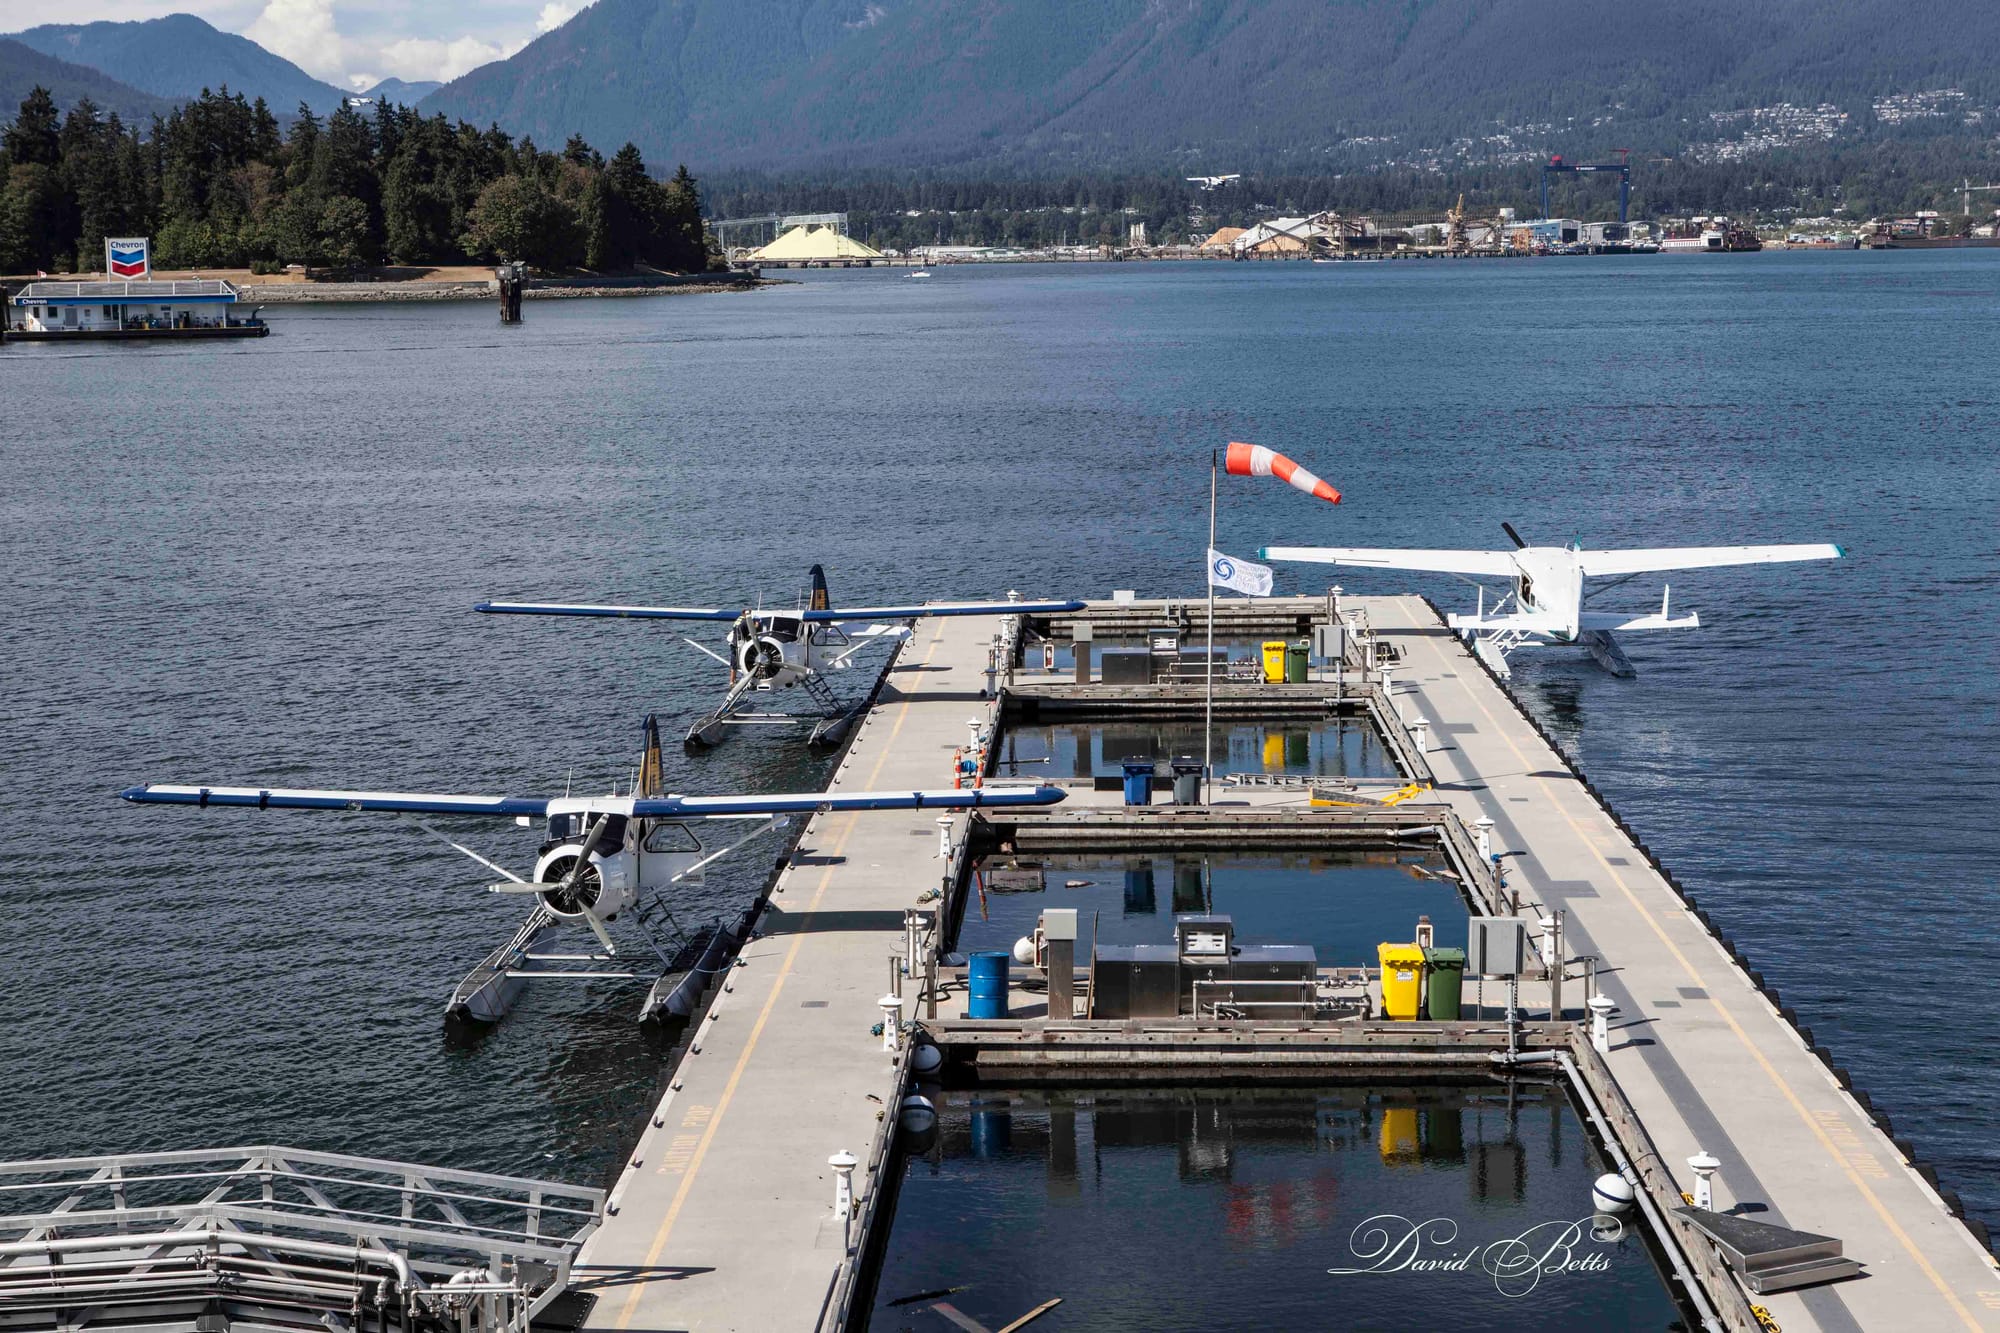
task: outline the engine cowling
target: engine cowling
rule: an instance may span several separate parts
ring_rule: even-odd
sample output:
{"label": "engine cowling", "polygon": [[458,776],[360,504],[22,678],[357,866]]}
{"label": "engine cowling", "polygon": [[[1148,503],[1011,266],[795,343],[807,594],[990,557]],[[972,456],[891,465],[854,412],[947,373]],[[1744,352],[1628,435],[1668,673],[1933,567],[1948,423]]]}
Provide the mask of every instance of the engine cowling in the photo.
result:
{"label": "engine cowling", "polygon": [[739,646],[737,664],[740,671],[757,681],[767,681],[778,675],[785,666],[785,645],[773,637],[766,635],[747,640]]}
{"label": "engine cowling", "polygon": [[592,852],[588,868],[565,888],[560,885],[569,877],[581,850],[580,843],[565,843],[549,849],[538,861],[534,877],[537,883],[551,885],[537,894],[544,906],[556,916],[573,921],[588,917],[604,925],[614,921],[637,901],[637,874],[630,853],[620,850],[605,854]]}

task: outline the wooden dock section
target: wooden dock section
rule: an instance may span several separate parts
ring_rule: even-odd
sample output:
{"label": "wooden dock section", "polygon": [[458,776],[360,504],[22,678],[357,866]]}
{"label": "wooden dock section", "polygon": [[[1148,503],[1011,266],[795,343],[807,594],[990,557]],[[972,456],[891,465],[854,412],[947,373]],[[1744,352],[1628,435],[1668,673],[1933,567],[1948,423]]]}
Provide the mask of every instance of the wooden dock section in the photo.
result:
{"label": "wooden dock section", "polygon": [[[1436,783],[1427,800],[1380,813],[1377,832],[1435,822],[1460,868],[1481,860],[1466,831],[1487,818],[1513,895],[1564,914],[1565,955],[1599,957],[1597,984],[1619,1007],[1608,1057],[1570,1037],[1605,1130],[1632,1160],[1651,1208],[1670,1209],[1696,1185],[1688,1158],[1713,1154],[1715,1210],[1839,1239],[1862,1276],[1754,1298],[1785,1331],[2000,1329],[2000,1274],[1991,1255],[1848,1091],[1508,695],[1420,598],[1349,598],[1396,660],[1389,694],[1367,672],[1344,683],[1351,709],[1358,694],[1408,773]],[[873,1207],[904,1069],[875,1033],[910,908],[930,908],[958,865],[940,858],[938,816],[924,812],[816,816],[778,874],[765,915],[703,1018],[578,1267],[579,1287],[597,1298],[582,1327],[594,1330],[800,1330],[839,1327],[869,1231],[889,1224]],[[911,789],[943,785],[971,721],[997,723],[998,704],[986,698],[990,622],[923,620],[901,649],[834,779],[835,788]],[[1305,808],[1308,793],[1217,785],[1212,807],[1122,812],[1119,796],[1076,783],[1065,806],[1020,821],[1022,840],[1227,836],[1254,844],[1274,821],[1337,842],[1341,817]],[[1003,1062],[1044,1062],[1058,1044],[1128,1062],[1161,1033],[1116,1037],[1044,1022],[1031,1033],[987,1033],[940,1011],[931,1025]],[[1201,1041],[1233,1060],[1260,1043],[1308,1063],[1343,1043],[1421,1064],[1400,1036],[1370,1027],[1284,1038],[1212,1030]],[[1749,1301],[1684,1218],[1670,1224],[1702,1287],[1734,1311],[1717,1326],[1754,1328]],[[1111,693],[1020,672],[1009,683],[1059,706],[1119,708]],[[856,1157],[854,1215],[837,1217],[832,1155]],[[1120,604],[1114,613],[1136,628],[1158,621],[1164,607]],[[1488,912],[1508,909],[1508,898],[1464,875]],[[1430,720],[1423,750],[1397,720],[1403,712]],[[1288,687],[1271,697],[1295,717],[1310,691]],[[1312,602],[1255,612],[1313,620]],[[1582,1019],[1580,986],[1565,992],[1570,1022]],[[1459,1043],[1494,1042],[1490,1020]],[[1558,1044],[1561,1029],[1542,1027],[1531,1045]],[[913,983],[897,1016],[919,1018]],[[951,842],[962,856],[968,823],[958,817]],[[1243,631],[1268,632],[1242,610]]]}
{"label": "wooden dock section", "polygon": [[[805,1330],[817,1327],[860,1236],[860,1217],[870,1204],[869,1154],[894,1106],[902,1071],[871,1031],[904,938],[904,912],[943,879],[938,815],[930,811],[817,815],[778,876],[765,913],[701,1022],[610,1200],[612,1211],[578,1262],[578,1289],[596,1296],[585,1330]],[[993,719],[996,705],[981,698],[991,621],[924,620],[901,648],[832,782],[834,791],[949,787],[954,750],[968,737],[967,719]],[[855,1222],[835,1217],[833,1154],[857,1156]]]}
{"label": "wooden dock section", "polygon": [[1867,1274],[1857,1279],[1758,1298],[1786,1331],[2000,1329],[2000,1277],[1993,1258],[1778,1012],[1498,684],[1420,598],[1366,598],[1374,630],[1402,653],[1394,687],[1403,708],[1430,721],[1429,762],[1441,791],[1464,822],[1493,819],[1495,848],[1506,856],[1509,877],[1524,894],[1566,914],[1565,953],[1601,956],[1600,986],[1618,1005],[1608,1066],[1669,1173],[1692,1191],[1688,1158],[1704,1150],[1722,1163],[1713,1181],[1718,1211],[1740,1206],[1755,1220],[1838,1237]]}

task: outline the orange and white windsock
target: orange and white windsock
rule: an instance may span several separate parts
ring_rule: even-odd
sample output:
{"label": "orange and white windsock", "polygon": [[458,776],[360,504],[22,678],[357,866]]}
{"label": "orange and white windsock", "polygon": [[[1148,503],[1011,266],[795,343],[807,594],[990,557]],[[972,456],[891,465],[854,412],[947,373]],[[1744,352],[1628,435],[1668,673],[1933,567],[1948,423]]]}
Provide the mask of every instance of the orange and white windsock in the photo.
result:
{"label": "orange and white windsock", "polygon": [[1276,476],[1299,490],[1330,503],[1338,504],[1342,497],[1338,490],[1285,455],[1266,447],[1240,442],[1230,442],[1227,449],[1225,470],[1229,475],[1246,476]]}

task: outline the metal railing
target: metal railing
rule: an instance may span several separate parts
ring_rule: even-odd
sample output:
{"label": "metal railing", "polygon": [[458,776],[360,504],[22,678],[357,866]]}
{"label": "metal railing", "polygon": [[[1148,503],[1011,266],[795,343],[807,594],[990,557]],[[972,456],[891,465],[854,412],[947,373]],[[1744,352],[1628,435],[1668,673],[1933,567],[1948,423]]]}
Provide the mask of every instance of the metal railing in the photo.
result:
{"label": "metal railing", "polygon": [[0,1329],[84,1328],[100,1317],[106,1322],[181,1326],[204,1310],[256,1312],[253,1323],[325,1328],[322,1316],[406,1329],[433,1319],[488,1333],[524,1330],[567,1286],[574,1254],[603,1217],[604,1192],[553,1182],[273,1146],[0,1162]]}

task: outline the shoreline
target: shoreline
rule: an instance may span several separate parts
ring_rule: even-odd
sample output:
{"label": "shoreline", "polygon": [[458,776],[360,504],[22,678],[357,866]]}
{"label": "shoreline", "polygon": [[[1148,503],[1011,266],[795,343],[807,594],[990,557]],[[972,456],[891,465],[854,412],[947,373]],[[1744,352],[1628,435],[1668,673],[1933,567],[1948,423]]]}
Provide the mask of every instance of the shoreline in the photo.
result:
{"label": "shoreline", "polygon": [[[490,276],[459,276],[450,278],[333,282],[267,281],[231,270],[203,272],[160,271],[153,276],[159,280],[192,280],[199,276],[223,279],[238,288],[240,306],[265,306],[325,303],[385,303],[496,300],[498,280]],[[537,300],[607,297],[643,297],[747,291],[780,284],[783,280],[726,273],[611,278],[556,278],[531,280],[523,294],[524,299]],[[61,274],[49,278],[7,277],[0,281],[11,292],[32,281],[80,282],[105,281],[103,274]]]}

